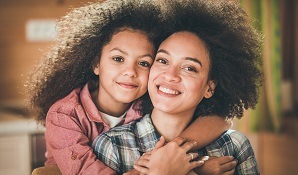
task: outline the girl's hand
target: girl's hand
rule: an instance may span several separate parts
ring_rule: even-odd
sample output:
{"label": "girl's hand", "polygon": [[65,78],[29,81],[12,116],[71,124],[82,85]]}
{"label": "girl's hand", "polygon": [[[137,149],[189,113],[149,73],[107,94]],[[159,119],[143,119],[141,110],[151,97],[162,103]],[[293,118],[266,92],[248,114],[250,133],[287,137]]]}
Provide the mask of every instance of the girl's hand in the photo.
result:
{"label": "girl's hand", "polygon": [[165,142],[162,136],[161,139],[158,143],[155,149],[149,154],[144,154],[141,158],[136,161],[135,165],[135,169],[139,170],[137,166],[143,167],[147,167],[144,172],[141,170],[139,171],[145,174],[154,174],[173,175],[178,174],[176,175],[186,174],[190,172],[193,168],[198,167],[204,164],[204,161],[201,160],[197,161],[191,161],[199,156],[197,153],[187,153],[190,149],[196,145],[196,142],[191,141],[187,142],[183,137],[178,137],[164,146],[162,146]]}
{"label": "girl's hand", "polygon": [[210,157],[209,160],[205,161],[204,165],[195,169],[194,171],[198,174],[201,175],[233,175],[235,172],[235,168],[237,164],[237,160],[233,159],[235,158],[231,156],[224,156],[222,157]]}

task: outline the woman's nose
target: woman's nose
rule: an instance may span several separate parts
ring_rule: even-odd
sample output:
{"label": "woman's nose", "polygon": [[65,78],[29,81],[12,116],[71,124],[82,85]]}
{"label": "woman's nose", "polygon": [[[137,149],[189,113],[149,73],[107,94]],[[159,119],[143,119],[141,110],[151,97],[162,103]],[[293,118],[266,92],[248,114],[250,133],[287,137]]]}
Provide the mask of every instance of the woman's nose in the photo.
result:
{"label": "woman's nose", "polygon": [[178,82],[182,79],[181,78],[179,75],[179,70],[178,70],[174,67],[170,67],[163,73],[163,77],[166,81],[171,82]]}

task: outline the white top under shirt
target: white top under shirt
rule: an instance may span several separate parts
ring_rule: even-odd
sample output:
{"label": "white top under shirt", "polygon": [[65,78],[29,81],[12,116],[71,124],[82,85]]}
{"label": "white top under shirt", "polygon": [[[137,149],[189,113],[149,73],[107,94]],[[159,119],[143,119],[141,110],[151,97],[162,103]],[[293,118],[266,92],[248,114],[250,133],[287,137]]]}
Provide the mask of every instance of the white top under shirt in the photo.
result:
{"label": "white top under shirt", "polygon": [[121,122],[123,121],[127,112],[127,111],[122,115],[119,117],[115,117],[104,113],[99,111],[99,112],[103,119],[106,124],[110,126],[110,128],[112,128],[116,126]]}

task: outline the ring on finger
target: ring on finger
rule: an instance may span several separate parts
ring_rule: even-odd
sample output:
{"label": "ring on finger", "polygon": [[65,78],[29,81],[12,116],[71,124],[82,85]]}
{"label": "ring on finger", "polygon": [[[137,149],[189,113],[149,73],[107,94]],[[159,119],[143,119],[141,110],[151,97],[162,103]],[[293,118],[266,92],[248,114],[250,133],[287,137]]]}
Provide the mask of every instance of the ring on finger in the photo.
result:
{"label": "ring on finger", "polygon": [[193,161],[194,157],[193,153],[190,153],[191,157],[191,161],[192,159]]}

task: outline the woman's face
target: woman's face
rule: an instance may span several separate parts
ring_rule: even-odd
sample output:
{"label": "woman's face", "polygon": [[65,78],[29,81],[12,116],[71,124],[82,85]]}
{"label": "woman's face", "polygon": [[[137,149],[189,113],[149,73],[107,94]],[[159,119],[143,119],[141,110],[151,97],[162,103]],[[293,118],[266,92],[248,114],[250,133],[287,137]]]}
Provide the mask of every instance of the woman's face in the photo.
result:
{"label": "woman's face", "polygon": [[212,81],[208,81],[208,76],[210,65],[209,55],[203,42],[199,37],[192,33],[184,31],[173,34],[162,43],[159,48],[153,65],[152,65],[149,77],[148,88],[149,94],[155,109],[170,113],[181,114],[192,114],[203,97],[208,98],[212,96],[212,90],[214,89],[214,85]]}
{"label": "woman's face", "polygon": [[144,94],[147,90],[147,85],[150,68],[153,62],[155,51],[153,44],[149,41],[148,37],[144,33],[134,30],[128,29],[119,32],[114,35],[109,43],[103,47],[100,62],[94,69],[94,73],[99,76],[99,92],[98,96],[100,99],[104,99],[105,102],[112,105],[116,103],[130,103]]}

